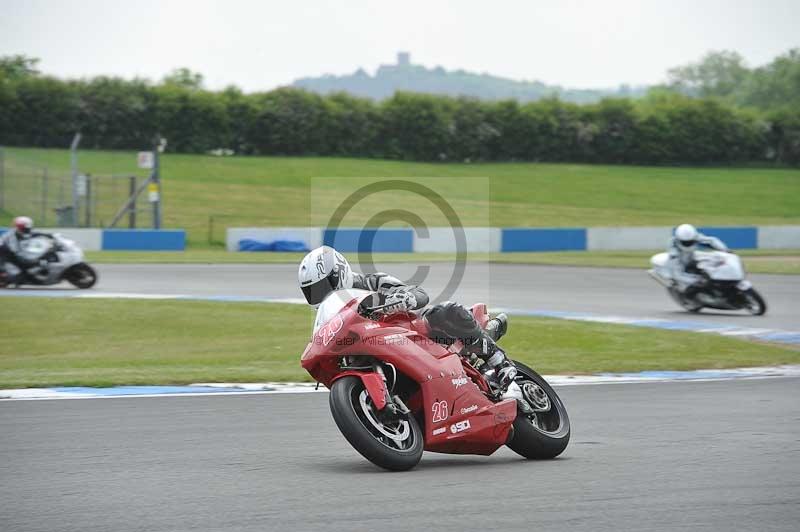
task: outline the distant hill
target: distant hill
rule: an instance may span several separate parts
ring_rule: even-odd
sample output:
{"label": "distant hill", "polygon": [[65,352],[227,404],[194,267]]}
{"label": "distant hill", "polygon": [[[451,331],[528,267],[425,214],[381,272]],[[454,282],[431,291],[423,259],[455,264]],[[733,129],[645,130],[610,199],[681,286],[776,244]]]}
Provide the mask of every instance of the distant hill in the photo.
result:
{"label": "distant hill", "polygon": [[639,97],[645,94],[647,87],[630,87],[624,84],[617,88],[599,89],[572,89],[554,85],[548,85],[538,81],[520,81],[484,74],[473,73],[462,70],[448,71],[441,67],[430,69],[420,65],[411,64],[409,53],[399,52],[396,64],[380,66],[373,77],[361,68],[352,74],[339,76],[331,75],[301,78],[293,82],[293,86],[322,94],[345,92],[355,95],[380,100],[390,97],[397,91],[403,91],[456,96],[468,96],[486,100],[515,99],[521,101],[532,101],[555,96],[562,100],[578,103],[591,103],[606,97]]}

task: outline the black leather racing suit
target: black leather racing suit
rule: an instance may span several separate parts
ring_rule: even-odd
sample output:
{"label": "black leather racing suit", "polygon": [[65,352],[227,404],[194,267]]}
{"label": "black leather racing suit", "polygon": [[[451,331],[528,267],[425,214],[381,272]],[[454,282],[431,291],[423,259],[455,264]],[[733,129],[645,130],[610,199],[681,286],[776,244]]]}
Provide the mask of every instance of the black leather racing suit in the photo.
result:
{"label": "black leather racing suit", "polygon": [[[424,310],[422,315],[427,322],[431,330],[430,337],[438,342],[448,344],[460,339],[469,350],[485,360],[491,358],[499,349],[493,339],[480,327],[471,311],[457,303],[448,301],[431,306]],[[429,302],[429,296],[421,287],[406,285],[398,279],[385,273],[361,274],[354,272],[353,288],[363,289],[375,292],[384,297],[396,291],[409,291],[415,296],[417,304],[415,308],[408,310],[419,310],[427,306]]]}
{"label": "black leather racing suit", "polygon": [[38,260],[29,260],[22,256],[21,242],[35,236],[40,236],[41,233],[20,234],[13,230],[0,235],[0,264],[5,261],[12,263],[23,273],[29,268],[37,264]]}

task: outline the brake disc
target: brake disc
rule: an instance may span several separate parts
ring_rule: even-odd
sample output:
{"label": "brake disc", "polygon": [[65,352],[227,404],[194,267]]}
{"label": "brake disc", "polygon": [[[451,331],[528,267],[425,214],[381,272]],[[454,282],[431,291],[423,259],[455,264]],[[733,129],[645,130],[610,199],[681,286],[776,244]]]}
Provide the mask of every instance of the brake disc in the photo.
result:
{"label": "brake disc", "polygon": [[405,420],[398,420],[398,425],[396,428],[387,426],[378,418],[372,405],[367,402],[368,396],[367,391],[362,391],[359,397],[359,402],[363,412],[368,421],[372,424],[375,429],[385,436],[397,442],[404,442],[410,435],[410,430],[409,423]]}
{"label": "brake disc", "polygon": [[525,399],[532,407],[535,412],[548,412],[551,408],[551,402],[546,392],[537,384],[533,382],[525,382],[521,387]]}

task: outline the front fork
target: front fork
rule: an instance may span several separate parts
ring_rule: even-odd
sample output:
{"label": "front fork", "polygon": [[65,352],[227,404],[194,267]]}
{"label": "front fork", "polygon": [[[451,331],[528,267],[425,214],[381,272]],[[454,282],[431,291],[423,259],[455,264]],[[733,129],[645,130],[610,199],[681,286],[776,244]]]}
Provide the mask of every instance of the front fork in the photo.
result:
{"label": "front fork", "polygon": [[[386,410],[393,414],[409,414],[410,410],[398,395],[391,395],[387,382],[386,374],[383,365],[380,361],[374,361],[371,367],[372,371],[358,371],[350,370],[339,375],[337,379],[347,375],[351,375],[358,376],[364,385],[367,393],[378,411],[382,411]],[[397,380],[397,372],[392,365],[393,372],[394,372],[392,385],[393,389]]]}
{"label": "front fork", "polygon": [[[382,387],[384,403],[385,407],[393,414],[409,414],[410,410],[398,395],[390,395],[390,392],[386,383],[387,381],[382,362],[375,361],[373,365],[374,373],[380,376],[383,385]],[[398,377],[396,369],[391,365],[393,372],[393,384],[392,389],[396,386]]]}

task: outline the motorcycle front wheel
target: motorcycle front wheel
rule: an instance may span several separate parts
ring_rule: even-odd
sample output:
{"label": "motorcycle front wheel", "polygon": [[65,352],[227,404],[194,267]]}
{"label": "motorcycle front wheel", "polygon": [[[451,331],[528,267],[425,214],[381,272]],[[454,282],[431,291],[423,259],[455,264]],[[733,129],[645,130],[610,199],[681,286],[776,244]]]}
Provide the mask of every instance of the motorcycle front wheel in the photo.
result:
{"label": "motorcycle front wheel", "polygon": [[522,363],[514,361],[518,371],[515,381],[520,387],[526,400],[534,409],[533,414],[526,414],[518,409],[518,414],[513,424],[514,431],[512,439],[506,444],[515,452],[528,459],[551,459],[562,453],[568,445],[571,433],[570,421],[565,407],[553,388],[535,371]]}
{"label": "motorcycle front wheel", "polygon": [[765,314],[767,307],[766,303],[762,296],[753,288],[747,290],[742,294],[745,301],[745,307],[750,314],[758,316]]}
{"label": "motorcycle front wheel", "polygon": [[90,288],[96,284],[98,277],[96,272],[92,267],[85,263],[80,263],[68,269],[64,274],[64,279],[79,289],[86,289]]}
{"label": "motorcycle front wheel", "polygon": [[379,411],[372,402],[360,378],[353,376],[346,376],[336,381],[332,386],[329,398],[330,408],[335,422],[346,439],[360,454],[379,467],[393,471],[402,471],[411,469],[420,461],[424,447],[423,434],[414,415],[393,414],[386,409]]}

